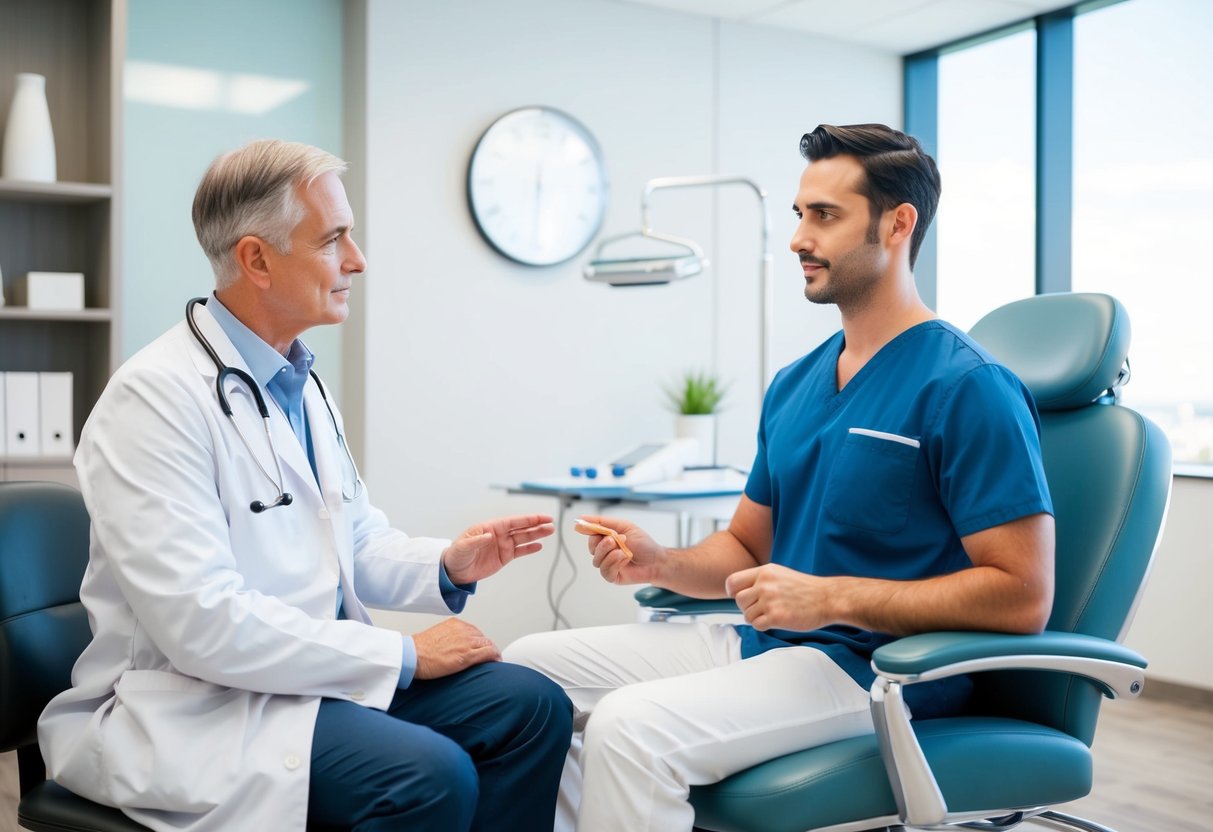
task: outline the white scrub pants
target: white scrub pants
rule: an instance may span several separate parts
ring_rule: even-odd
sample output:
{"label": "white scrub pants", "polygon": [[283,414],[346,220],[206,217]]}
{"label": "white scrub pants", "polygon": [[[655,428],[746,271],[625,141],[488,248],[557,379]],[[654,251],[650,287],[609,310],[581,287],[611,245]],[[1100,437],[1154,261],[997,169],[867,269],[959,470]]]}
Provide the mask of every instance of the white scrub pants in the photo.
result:
{"label": "white scrub pants", "polygon": [[574,737],[561,782],[555,829],[583,832],[675,832],[693,828],[694,814],[688,800],[690,786],[715,782],[760,762],[809,747],[873,732],[867,692],[822,652],[808,647],[788,647],[741,660],[739,635],[731,624],[655,622],[539,633],[522,638],[506,649],[504,658],[539,670],[562,686],[574,704]]}

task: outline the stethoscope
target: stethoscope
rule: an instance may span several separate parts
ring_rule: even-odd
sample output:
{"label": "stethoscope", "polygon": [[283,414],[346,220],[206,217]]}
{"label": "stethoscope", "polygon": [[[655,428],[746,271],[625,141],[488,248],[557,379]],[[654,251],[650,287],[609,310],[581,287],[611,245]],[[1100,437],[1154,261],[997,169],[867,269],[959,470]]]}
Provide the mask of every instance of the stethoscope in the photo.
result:
{"label": "stethoscope", "polygon": [[[258,500],[251,501],[250,510],[254,513],[260,513],[268,509],[280,506],[289,506],[293,501],[293,495],[284,490],[285,481],[270,429],[270,416],[265,400],[255,379],[244,370],[224,364],[209,341],[200,330],[193,315],[193,308],[199,304],[205,305],[207,298],[192,298],[186,305],[186,320],[194,337],[209,355],[217,370],[216,389],[219,404],[224,414],[236,429],[239,437],[262,474],[278,490],[278,496],[268,503]],[[234,377],[250,391],[263,422],[268,445],[275,464],[277,479],[272,476],[258,458],[233,416],[233,411],[224,389],[224,382],[229,377]],[[353,493],[348,493],[343,479],[341,494],[344,502],[350,502],[358,498],[362,490],[362,483],[355,464],[319,376],[309,369],[309,374],[316,383],[329,414],[339,443],[344,451],[354,476]]]}

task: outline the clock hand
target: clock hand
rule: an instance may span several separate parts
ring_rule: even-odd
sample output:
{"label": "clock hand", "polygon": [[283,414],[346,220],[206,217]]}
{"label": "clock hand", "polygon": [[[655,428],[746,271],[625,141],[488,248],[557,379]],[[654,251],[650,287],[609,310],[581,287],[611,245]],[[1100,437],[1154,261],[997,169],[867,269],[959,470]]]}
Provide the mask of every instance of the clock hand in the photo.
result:
{"label": "clock hand", "polygon": [[543,183],[543,166],[539,162],[536,167],[534,197],[532,205],[532,239],[538,242],[538,237],[539,219],[542,195]]}

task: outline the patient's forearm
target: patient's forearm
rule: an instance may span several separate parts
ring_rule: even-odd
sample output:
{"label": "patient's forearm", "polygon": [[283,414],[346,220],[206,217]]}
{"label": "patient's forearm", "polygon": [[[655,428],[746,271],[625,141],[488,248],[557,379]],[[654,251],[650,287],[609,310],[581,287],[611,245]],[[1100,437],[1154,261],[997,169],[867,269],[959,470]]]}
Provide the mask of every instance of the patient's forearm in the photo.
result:
{"label": "patient's forearm", "polygon": [[758,561],[731,532],[726,530],[714,533],[694,546],[684,549],[666,549],[666,555],[658,569],[659,573],[653,582],[657,586],[696,598],[726,598],[725,579],[734,572],[758,565]]}

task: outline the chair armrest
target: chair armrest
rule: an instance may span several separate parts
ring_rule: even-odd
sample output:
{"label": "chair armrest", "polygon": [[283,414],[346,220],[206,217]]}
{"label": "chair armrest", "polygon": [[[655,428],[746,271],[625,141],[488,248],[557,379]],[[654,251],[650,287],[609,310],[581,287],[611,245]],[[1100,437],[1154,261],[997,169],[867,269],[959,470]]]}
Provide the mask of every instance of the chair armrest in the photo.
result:
{"label": "chair armrest", "polygon": [[1108,697],[1139,695],[1144,679],[1145,658],[1136,652],[1113,641],[1081,634],[1047,631],[1039,634],[1025,635],[982,632],[945,632],[914,635],[880,647],[874,652],[871,665],[877,675],[906,684],[931,680],[959,674],[1006,669],[1037,669],[1073,673],[1097,682]]}
{"label": "chair armrest", "polygon": [[736,603],[731,598],[713,599],[697,599],[654,586],[647,586],[635,591],[634,598],[640,606],[662,612],[668,615],[695,615],[711,613],[739,613]]}
{"label": "chair armrest", "polygon": [[931,826],[941,823],[949,810],[911,725],[902,692],[902,686],[960,674],[1003,669],[1040,669],[1074,674],[1093,681],[1107,697],[1136,696],[1141,692],[1146,662],[1141,655],[1113,641],[1079,634],[1049,631],[1031,635],[979,632],[937,632],[910,636],[880,647],[873,654],[871,665],[877,677],[871,688],[872,714],[881,753],[902,819],[910,826]]}

